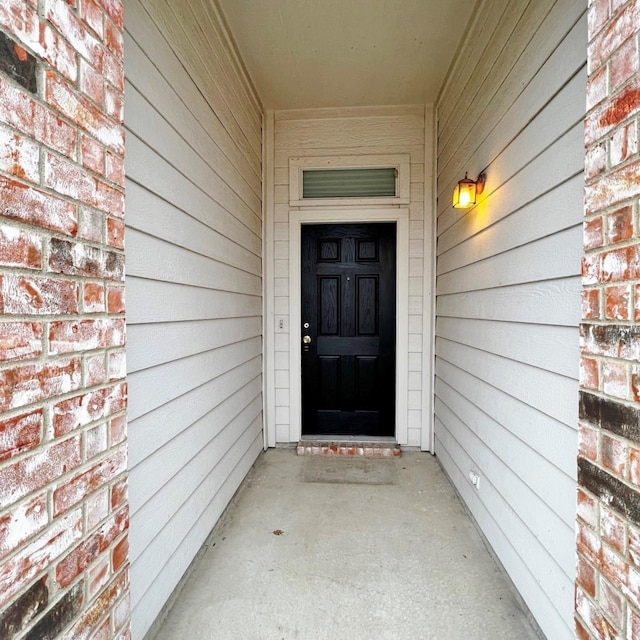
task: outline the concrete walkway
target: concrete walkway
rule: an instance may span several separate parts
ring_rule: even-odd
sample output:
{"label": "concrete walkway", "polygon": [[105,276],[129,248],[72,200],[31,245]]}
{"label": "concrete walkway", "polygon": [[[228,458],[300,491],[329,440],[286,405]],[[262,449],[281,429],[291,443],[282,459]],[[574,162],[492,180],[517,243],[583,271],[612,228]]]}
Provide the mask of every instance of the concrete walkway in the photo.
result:
{"label": "concrete walkway", "polygon": [[400,459],[382,460],[299,457],[291,450],[278,449],[262,455],[209,540],[204,554],[166,617],[155,640],[360,640],[530,640],[537,638],[516,598],[467,516],[436,460],[425,453],[404,453]]}

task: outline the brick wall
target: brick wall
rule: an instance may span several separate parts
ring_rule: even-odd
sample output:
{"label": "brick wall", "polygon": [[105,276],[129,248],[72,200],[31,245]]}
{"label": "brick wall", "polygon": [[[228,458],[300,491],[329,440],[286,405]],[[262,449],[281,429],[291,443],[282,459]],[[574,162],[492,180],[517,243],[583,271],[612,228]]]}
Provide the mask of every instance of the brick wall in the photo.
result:
{"label": "brick wall", "polygon": [[129,638],[127,531],[128,527],[125,408],[124,244],[123,16],[121,0],[0,0],[0,592],[0,638],[46,639]]}
{"label": "brick wall", "polygon": [[640,638],[640,327],[640,247],[639,236],[640,158],[638,151],[638,128],[640,112],[639,32],[640,26],[640,0],[589,0],[589,82],[587,92],[586,142],[585,255],[583,265],[583,320],[581,335],[580,449],[578,463],[578,494],[576,616],[577,634],[579,639]]}

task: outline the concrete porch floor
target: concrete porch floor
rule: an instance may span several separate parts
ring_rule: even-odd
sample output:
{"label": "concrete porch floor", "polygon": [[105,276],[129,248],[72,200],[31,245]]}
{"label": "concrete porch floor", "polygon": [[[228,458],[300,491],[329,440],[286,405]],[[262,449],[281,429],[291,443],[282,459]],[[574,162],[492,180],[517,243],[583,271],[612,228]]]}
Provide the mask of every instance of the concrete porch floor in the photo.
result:
{"label": "concrete porch floor", "polygon": [[434,457],[426,453],[408,452],[398,459],[346,459],[319,457],[297,457],[292,449],[275,449],[262,454],[206,544],[202,554],[155,636],[156,640],[282,640],[343,639],[418,640],[529,640],[538,638],[511,587],[492,558]]}

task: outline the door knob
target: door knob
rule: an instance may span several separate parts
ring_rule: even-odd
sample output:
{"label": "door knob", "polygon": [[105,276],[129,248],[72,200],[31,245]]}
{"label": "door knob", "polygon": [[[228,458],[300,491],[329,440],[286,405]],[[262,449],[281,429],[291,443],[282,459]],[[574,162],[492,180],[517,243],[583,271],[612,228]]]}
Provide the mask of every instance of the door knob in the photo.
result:
{"label": "door knob", "polygon": [[311,338],[309,335],[305,335],[302,340],[305,345],[307,345],[311,343]]}

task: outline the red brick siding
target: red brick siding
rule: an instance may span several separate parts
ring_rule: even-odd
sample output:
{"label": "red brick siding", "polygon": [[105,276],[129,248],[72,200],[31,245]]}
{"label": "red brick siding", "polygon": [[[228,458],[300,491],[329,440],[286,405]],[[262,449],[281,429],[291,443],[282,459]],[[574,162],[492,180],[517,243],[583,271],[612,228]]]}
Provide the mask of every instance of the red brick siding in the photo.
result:
{"label": "red brick siding", "polygon": [[0,35],[10,58],[0,60],[0,314],[0,528],[0,637],[129,639],[128,513],[126,461],[126,410],[124,292],[124,236],[123,13],[121,0],[1,0],[0,5]]}
{"label": "red brick siding", "polygon": [[640,637],[640,411],[638,388],[640,349],[640,261],[639,203],[640,197],[640,156],[638,152],[638,129],[640,122],[640,77],[638,47],[640,31],[640,0],[589,0],[589,26],[587,108],[585,126],[586,168],[583,282],[583,324],[581,328],[581,354],[580,443],[578,465],[576,635],[583,640],[632,639]]}

